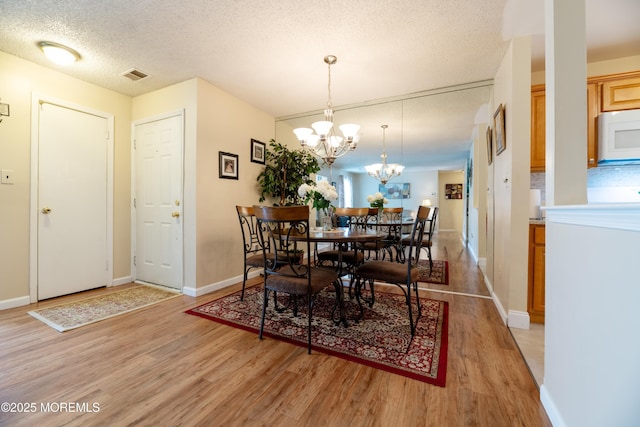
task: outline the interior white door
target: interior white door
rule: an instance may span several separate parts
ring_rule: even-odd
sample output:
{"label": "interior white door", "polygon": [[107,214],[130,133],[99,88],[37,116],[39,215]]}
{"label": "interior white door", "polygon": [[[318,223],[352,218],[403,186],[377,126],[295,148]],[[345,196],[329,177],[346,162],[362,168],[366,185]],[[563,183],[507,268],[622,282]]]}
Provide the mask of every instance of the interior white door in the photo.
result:
{"label": "interior white door", "polygon": [[136,280],[157,284],[178,289],[182,289],[183,279],[183,248],[182,203],[183,173],[182,169],[183,133],[183,115],[179,114],[134,125],[134,138],[136,163],[135,176],[135,270]]}
{"label": "interior white door", "polygon": [[105,286],[109,283],[107,223],[107,177],[108,119],[85,112],[44,102],[39,107],[38,174],[37,282],[38,300]]}

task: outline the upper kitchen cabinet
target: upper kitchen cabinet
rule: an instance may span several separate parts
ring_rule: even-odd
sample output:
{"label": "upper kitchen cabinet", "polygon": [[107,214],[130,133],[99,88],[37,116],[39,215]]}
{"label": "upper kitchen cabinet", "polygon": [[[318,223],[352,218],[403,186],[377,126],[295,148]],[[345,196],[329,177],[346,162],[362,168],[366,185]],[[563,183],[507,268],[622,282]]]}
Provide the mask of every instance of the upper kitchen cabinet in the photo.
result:
{"label": "upper kitchen cabinet", "polygon": [[640,108],[640,76],[637,75],[633,77],[623,78],[617,78],[602,82],[602,111],[614,111],[630,109],[636,109]]}
{"label": "upper kitchen cabinet", "polygon": [[[531,165],[530,163],[531,172],[545,172],[545,139],[546,125],[545,90],[544,85],[532,86],[531,95]],[[597,167],[597,130],[596,126],[598,114],[598,92],[596,83],[590,83],[587,87],[587,168]]]}

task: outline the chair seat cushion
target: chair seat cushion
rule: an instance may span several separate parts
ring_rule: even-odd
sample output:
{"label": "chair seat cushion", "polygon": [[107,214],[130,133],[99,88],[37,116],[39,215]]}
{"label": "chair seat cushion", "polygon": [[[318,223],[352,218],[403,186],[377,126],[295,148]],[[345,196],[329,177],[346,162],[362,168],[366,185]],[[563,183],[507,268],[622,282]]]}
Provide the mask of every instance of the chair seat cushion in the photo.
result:
{"label": "chair seat cushion", "polygon": [[[265,281],[265,287],[273,291],[288,293],[294,295],[304,295],[308,293],[308,279],[305,277],[296,277],[289,265],[282,267],[276,274],[269,274]],[[311,268],[311,292],[315,294],[339,279],[337,273],[333,270],[317,268]]]}
{"label": "chair seat cushion", "polygon": [[[246,264],[247,266],[258,267],[263,267],[264,265],[264,260],[262,252],[259,252],[259,253],[255,255],[247,256],[246,260]],[[266,256],[268,260],[273,261],[274,259],[274,254],[272,253],[267,253]]]}
{"label": "chair seat cushion", "polygon": [[[342,262],[349,264],[361,264],[364,260],[364,255],[360,250],[354,253],[353,249],[348,251],[342,251]],[[329,261],[338,262],[340,258],[340,251],[336,250],[330,250],[318,253],[318,259],[322,261]]]}
{"label": "chair seat cushion", "polygon": [[[356,270],[356,275],[364,279],[372,279],[384,282],[402,284],[407,283],[407,264],[403,264],[395,262],[381,261],[370,261],[365,263]],[[419,277],[419,271],[415,268],[411,268],[411,274],[410,283],[416,282]]]}
{"label": "chair seat cushion", "polygon": [[[426,240],[426,239],[422,241],[421,247],[431,247],[432,245],[432,241],[430,240]],[[409,246],[410,244],[410,236],[408,237],[404,237],[401,241],[402,245],[405,246]]]}

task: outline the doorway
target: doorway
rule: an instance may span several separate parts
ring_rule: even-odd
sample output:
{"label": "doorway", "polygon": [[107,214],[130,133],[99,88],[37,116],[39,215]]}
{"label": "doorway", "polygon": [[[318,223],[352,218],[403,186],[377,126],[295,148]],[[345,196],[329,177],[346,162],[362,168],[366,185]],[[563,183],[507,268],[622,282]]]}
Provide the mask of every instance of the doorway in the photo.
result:
{"label": "doorway", "polygon": [[139,282],[156,284],[181,290],[183,285],[183,173],[184,113],[181,111],[134,122],[132,131],[133,141],[132,145],[134,164],[132,178],[133,207],[132,205],[132,246],[133,260],[132,271],[134,279]]}
{"label": "doorway", "polygon": [[113,206],[113,116],[61,101],[34,95],[32,101],[31,180],[30,260],[30,297],[32,302],[40,300],[110,285],[112,276]]}

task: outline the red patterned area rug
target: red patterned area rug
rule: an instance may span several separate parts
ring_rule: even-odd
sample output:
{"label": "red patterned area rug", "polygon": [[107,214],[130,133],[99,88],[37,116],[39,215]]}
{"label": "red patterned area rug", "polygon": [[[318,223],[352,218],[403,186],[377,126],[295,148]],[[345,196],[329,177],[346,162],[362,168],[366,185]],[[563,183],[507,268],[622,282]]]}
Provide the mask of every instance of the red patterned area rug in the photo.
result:
{"label": "red patterned area rug", "polygon": [[[444,387],[446,376],[448,324],[448,302],[421,298],[422,316],[418,322],[415,337],[411,340],[407,309],[404,296],[376,290],[376,300],[372,309],[365,305],[364,319],[359,322],[349,321],[349,327],[337,326],[329,319],[335,302],[335,291],[327,289],[317,295],[313,311],[312,348],[321,352],[432,384]],[[257,333],[260,325],[263,295],[261,285],[246,289],[244,301],[240,301],[240,291],[189,310],[185,312],[238,328]],[[272,296],[267,309],[264,332],[266,336],[306,347],[307,343],[307,328],[306,303],[301,303],[299,317],[293,317],[291,309],[281,313],[274,312]],[[357,303],[346,297],[345,308],[347,319],[354,319],[359,313]],[[282,296],[284,304],[286,297]]]}
{"label": "red patterned area rug", "polygon": [[449,285],[448,262],[439,260],[433,260],[433,269],[431,270],[428,260],[418,260],[418,269],[420,273],[418,281],[442,285]]}

